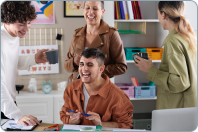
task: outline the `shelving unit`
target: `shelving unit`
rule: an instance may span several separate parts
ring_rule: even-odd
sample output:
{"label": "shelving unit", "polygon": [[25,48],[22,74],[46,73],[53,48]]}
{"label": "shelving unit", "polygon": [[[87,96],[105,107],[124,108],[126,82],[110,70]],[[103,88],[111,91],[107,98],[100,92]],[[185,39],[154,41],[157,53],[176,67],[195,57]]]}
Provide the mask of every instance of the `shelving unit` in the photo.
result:
{"label": "shelving unit", "polygon": [[[161,60],[152,60],[153,63],[161,63]],[[130,60],[125,61],[128,63],[135,63],[133,60],[129,61]]]}
{"label": "shelving unit", "polygon": [[158,98],[156,97],[154,98],[130,98],[131,102],[133,100],[156,100]]}
{"label": "shelving unit", "polygon": [[[111,26],[116,26],[113,24],[123,23],[127,25],[127,23],[131,23],[136,26],[139,23],[146,23],[146,30],[144,34],[120,34],[120,36],[123,41],[124,48],[125,47],[160,47],[163,42],[163,41],[168,34],[168,31],[164,31],[159,22],[157,14],[157,1],[140,1],[140,5],[142,10],[142,14],[144,19],[126,20],[114,20],[114,2],[112,1],[105,1],[106,10],[105,14],[103,18],[105,22],[106,22]],[[137,79],[139,83],[144,83],[150,81],[146,79],[146,73],[143,72],[139,70],[139,68],[134,65],[134,61],[133,60],[129,61],[127,59],[127,64],[128,68],[126,73],[125,74],[114,77],[115,81],[113,82],[118,83],[130,83],[130,76],[135,76]],[[134,106],[134,113],[146,113],[150,112],[155,109],[156,105],[156,101],[157,97],[153,98],[130,98],[131,101]],[[161,60],[154,60],[152,61],[154,66],[159,67]]]}
{"label": "shelving unit", "polygon": [[133,20],[113,20],[116,22],[159,22],[159,20],[157,19],[137,19]]}

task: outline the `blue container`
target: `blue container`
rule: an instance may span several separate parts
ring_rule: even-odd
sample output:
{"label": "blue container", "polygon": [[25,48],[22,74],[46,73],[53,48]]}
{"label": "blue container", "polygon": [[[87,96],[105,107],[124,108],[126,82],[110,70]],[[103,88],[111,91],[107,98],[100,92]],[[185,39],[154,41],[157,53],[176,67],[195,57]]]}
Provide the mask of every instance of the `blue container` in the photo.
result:
{"label": "blue container", "polygon": [[156,96],[156,87],[154,86],[135,86],[135,98],[155,98]]}
{"label": "blue container", "polygon": [[133,54],[136,54],[137,52],[146,53],[146,48],[140,48],[128,47],[123,48],[125,49],[126,59],[127,60],[133,60]]}

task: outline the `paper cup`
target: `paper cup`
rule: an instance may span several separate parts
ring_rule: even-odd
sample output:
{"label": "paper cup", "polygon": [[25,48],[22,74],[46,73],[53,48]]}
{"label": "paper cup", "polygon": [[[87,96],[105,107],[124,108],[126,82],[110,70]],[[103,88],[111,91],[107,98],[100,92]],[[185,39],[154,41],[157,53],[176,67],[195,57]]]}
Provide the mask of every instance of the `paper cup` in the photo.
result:
{"label": "paper cup", "polygon": [[45,52],[47,56],[47,58],[50,64],[54,64],[58,63],[58,50],[50,50],[52,51],[47,51]]}

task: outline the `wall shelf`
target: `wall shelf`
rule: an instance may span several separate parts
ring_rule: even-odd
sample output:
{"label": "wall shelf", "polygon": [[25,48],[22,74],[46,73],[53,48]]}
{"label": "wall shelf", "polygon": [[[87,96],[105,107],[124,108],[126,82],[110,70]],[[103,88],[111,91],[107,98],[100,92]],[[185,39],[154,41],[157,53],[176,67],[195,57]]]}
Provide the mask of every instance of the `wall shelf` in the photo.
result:
{"label": "wall shelf", "polygon": [[156,97],[154,98],[130,98],[130,100],[156,100],[158,98]]}
{"label": "wall shelf", "polygon": [[131,20],[114,20],[114,22],[159,22],[159,20],[157,19],[135,19]]}
{"label": "wall shelf", "polygon": [[[161,60],[152,60],[153,63],[161,63]],[[128,60],[125,62],[130,63],[136,63],[132,60]]]}

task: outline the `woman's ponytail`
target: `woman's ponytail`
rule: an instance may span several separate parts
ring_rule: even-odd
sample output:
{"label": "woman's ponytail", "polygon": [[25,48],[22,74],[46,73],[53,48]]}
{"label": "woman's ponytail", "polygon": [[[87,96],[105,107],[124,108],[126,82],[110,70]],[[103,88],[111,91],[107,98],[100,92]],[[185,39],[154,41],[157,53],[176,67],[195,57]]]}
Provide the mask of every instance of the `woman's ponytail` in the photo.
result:
{"label": "woman's ponytail", "polygon": [[181,35],[185,40],[187,40],[189,44],[189,46],[196,55],[197,53],[197,38],[192,28],[192,27],[189,22],[184,16],[180,16],[180,21],[178,23],[178,27],[177,25],[176,30],[180,36]]}

